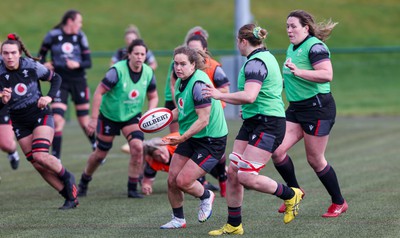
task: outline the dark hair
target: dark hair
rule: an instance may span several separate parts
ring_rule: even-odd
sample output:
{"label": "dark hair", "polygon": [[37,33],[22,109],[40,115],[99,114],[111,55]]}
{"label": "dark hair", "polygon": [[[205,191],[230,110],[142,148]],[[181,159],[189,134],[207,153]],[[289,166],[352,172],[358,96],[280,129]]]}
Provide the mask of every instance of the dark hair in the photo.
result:
{"label": "dark hair", "polygon": [[76,10],[72,9],[67,11],[66,11],[63,16],[60,22],[55,26],[54,25],[54,29],[59,28],[61,28],[67,24],[68,19],[75,20],[77,15],[79,14],[80,16],[80,12]]}
{"label": "dark hair", "polygon": [[186,43],[187,46],[191,41],[200,41],[201,44],[203,49],[205,48],[206,49],[205,52],[207,55],[211,57],[211,53],[208,50],[208,45],[207,40],[201,35],[198,34],[194,35],[188,38],[187,42]]}
{"label": "dark hair", "polygon": [[186,46],[178,46],[174,51],[174,57],[178,54],[183,54],[187,56],[190,63],[195,63],[195,68],[198,69],[204,69],[205,67],[205,61],[208,56],[203,52],[201,51],[197,51]]}
{"label": "dark hair", "polygon": [[207,48],[208,46],[207,40],[202,36],[200,35],[194,35],[190,37],[189,37],[187,41],[186,40],[186,45],[190,44],[189,43],[189,42],[194,41],[200,41],[203,48]]}
{"label": "dark hair", "polygon": [[239,39],[245,39],[253,46],[258,46],[263,44],[263,40],[267,37],[268,33],[267,30],[255,25],[255,24],[250,23],[252,24],[247,24],[243,26],[239,29],[238,36]]}
{"label": "dark hair", "polygon": [[316,37],[322,41],[326,41],[329,37],[333,28],[339,23],[335,22],[333,22],[330,18],[329,20],[324,22],[317,23],[316,24],[313,16],[307,12],[303,10],[295,10],[291,12],[290,12],[287,18],[291,17],[295,17],[299,19],[300,24],[304,27],[309,25],[309,34]]}
{"label": "dark hair", "polygon": [[40,57],[33,57],[30,53],[26,48],[22,41],[21,41],[19,36],[18,36],[14,33],[10,33],[12,34],[8,34],[7,39],[1,45],[1,51],[3,50],[3,46],[6,44],[8,44],[17,45],[19,53],[22,54],[23,51],[27,57],[32,59],[36,61],[40,60]]}
{"label": "dark hair", "polygon": [[146,51],[147,54],[148,49],[146,45],[142,39],[136,39],[132,41],[127,48],[128,52],[129,55],[133,50],[134,47],[137,46],[141,46],[145,47]]}

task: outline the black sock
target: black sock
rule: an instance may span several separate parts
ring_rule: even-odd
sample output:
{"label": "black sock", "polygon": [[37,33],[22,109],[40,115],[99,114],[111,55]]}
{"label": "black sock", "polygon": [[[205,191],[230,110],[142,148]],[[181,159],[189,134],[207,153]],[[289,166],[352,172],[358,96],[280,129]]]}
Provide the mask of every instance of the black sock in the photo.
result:
{"label": "black sock", "polygon": [[61,180],[65,182],[66,180],[67,182],[70,177],[70,174],[63,166],[62,169],[59,174],[58,174]]}
{"label": "black sock", "polygon": [[61,152],[62,136],[62,132],[56,132],[53,139],[52,146],[52,155],[59,159],[61,158]]}
{"label": "black sock", "polygon": [[82,173],[80,181],[80,183],[87,186],[90,181],[92,180],[92,176],[90,176],[84,173]]}
{"label": "black sock", "polygon": [[227,223],[235,227],[239,226],[242,222],[241,209],[241,207],[228,207],[228,219]]}
{"label": "black sock", "polygon": [[210,197],[210,193],[209,190],[205,189],[204,188],[204,192],[202,196],[198,198],[200,198],[200,200],[202,200],[206,199]]}
{"label": "black sock", "polygon": [[64,187],[60,192],[59,190],[59,194],[65,198],[66,199],[68,199],[68,196],[67,191],[65,185]]}
{"label": "black sock", "polygon": [[340,189],[338,180],[335,172],[333,168],[328,164],[322,171],[316,173],[322,183],[325,187],[331,197],[333,203],[338,204],[340,205],[344,203],[344,198],[342,197]]}
{"label": "black sock", "polygon": [[173,215],[178,218],[183,219],[184,219],[183,206],[178,208],[173,208]]}
{"label": "black sock", "polygon": [[274,164],[274,165],[276,169],[289,187],[293,187],[300,188],[300,187],[297,181],[295,173],[295,169],[292,161],[289,155],[286,155],[285,159],[281,162],[277,164]]}
{"label": "black sock", "polygon": [[295,194],[295,192],[289,187],[285,185],[278,183],[278,186],[275,192],[274,191],[274,195],[284,200],[292,199]]}
{"label": "black sock", "polygon": [[139,178],[128,177],[128,191],[137,191],[137,185],[139,181]]}

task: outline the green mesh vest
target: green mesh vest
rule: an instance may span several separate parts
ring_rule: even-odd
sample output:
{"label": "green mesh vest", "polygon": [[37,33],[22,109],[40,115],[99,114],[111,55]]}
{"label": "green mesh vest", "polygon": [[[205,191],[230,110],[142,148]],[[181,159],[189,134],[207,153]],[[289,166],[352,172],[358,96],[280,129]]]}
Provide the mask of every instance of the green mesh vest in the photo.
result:
{"label": "green mesh vest", "polygon": [[[283,65],[283,73],[285,88],[286,97],[289,102],[294,102],[304,100],[312,97],[319,93],[330,93],[330,82],[320,83],[312,82],[293,75],[290,69]],[[290,44],[287,50],[285,63],[290,57],[292,63],[294,63],[299,69],[314,70],[309,60],[309,52],[312,46],[317,43],[321,43],[329,50],[327,46],[321,41],[315,37],[311,37],[304,42],[295,50],[293,50],[294,45]]]}
{"label": "green mesh vest", "polygon": [[282,90],[283,84],[279,66],[274,56],[268,51],[263,51],[255,54],[250,57],[242,67],[238,77],[238,87],[239,91],[243,91],[245,84],[245,66],[247,63],[249,61],[256,58],[263,61],[266,66],[268,70],[268,74],[262,85],[259,93],[256,99],[253,103],[249,104],[244,104],[241,106],[242,110],[242,115],[243,119],[247,119],[259,114],[268,116],[285,117],[284,106],[282,99]]}
{"label": "green mesh vest", "polygon": [[100,112],[110,120],[118,122],[123,122],[129,120],[135,115],[142,112],[142,108],[147,94],[147,89],[153,76],[153,72],[151,68],[145,64],[142,65],[142,73],[140,78],[137,83],[132,82],[127,64],[127,60],[123,60],[113,65],[117,72],[119,80],[113,88],[102,96],[102,100],[100,108]]}
{"label": "green mesh vest", "polygon": [[[178,122],[179,124],[179,131],[181,135],[185,133],[190,127],[198,118],[195,109],[192,90],[194,85],[196,81],[201,81],[207,84],[212,84],[206,73],[200,70],[196,70],[184,90],[180,93],[179,86],[181,83],[181,78],[178,79],[175,85],[175,99],[177,103],[177,108],[179,112]],[[209,123],[208,125],[195,135],[194,134],[193,138],[197,138],[208,137],[217,138],[225,136],[228,134],[228,130],[222,106],[220,101],[212,99],[211,102],[212,103],[211,108]]]}

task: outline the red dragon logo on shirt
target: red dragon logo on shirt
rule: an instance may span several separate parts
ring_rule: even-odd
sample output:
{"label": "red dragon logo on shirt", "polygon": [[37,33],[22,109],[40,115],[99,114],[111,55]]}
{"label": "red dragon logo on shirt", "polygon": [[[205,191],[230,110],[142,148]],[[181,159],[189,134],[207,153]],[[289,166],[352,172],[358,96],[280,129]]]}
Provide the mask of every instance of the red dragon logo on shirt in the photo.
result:
{"label": "red dragon logo on shirt", "polygon": [[18,83],[16,86],[15,84],[14,91],[17,95],[21,96],[25,95],[27,91],[27,87],[26,85],[22,83]]}

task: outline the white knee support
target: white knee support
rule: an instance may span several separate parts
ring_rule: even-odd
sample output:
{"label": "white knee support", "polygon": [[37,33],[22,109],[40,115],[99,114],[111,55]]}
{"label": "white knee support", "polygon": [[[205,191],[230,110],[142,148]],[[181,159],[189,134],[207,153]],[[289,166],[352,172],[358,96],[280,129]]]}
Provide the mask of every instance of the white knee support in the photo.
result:
{"label": "white knee support", "polygon": [[258,175],[260,170],[265,167],[265,164],[259,163],[260,162],[250,161],[246,160],[242,158],[239,162],[238,165],[239,170],[238,173],[244,172],[253,174]]}
{"label": "white knee support", "polygon": [[231,152],[233,153],[229,154],[229,158],[231,163],[236,167],[238,168],[238,164],[241,159],[242,159],[242,155],[238,154],[239,153]]}

